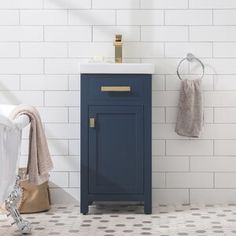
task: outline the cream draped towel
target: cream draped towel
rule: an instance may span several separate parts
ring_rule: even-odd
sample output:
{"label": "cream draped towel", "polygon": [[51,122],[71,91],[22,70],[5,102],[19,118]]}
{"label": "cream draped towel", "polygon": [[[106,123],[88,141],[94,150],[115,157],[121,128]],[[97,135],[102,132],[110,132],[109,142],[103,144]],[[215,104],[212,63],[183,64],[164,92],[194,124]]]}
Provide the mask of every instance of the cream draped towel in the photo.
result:
{"label": "cream draped towel", "polygon": [[28,115],[30,118],[31,124],[29,138],[29,152],[27,170],[29,177],[29,182],[33,184],[38,185],[48,181],[49,177],[49,172],[53,169],[53,164],[50,155],[46,138],[41,120],[40,115],[36,108],[32,106],[22,104],[17,106],[10,115],[10,118],[13,119],[17,118],[19,115],[24,114]]}
{"label": "cream draped towel", "polygon": [[181,85],[179,101],[179,107],[176,124],[175,131],[178,135],[190,137],[195,137],[195,138],[200,136],[203,126],[204,121],[203,106],[203,97],[201,85],[201,79],[194,80],[190,80],[186,79],[181,81]]}

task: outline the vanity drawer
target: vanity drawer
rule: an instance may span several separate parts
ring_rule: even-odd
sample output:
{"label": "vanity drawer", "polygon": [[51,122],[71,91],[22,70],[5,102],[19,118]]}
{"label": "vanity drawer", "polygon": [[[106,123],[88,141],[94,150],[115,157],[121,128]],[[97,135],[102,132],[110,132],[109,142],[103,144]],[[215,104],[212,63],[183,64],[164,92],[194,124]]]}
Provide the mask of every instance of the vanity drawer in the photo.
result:
{"label": "vanity drawer", "polygon": [[150,75],[118,74],[107,74],[103,75],[99,74],[100,75],[94,74],[82,74],[82,80],[87,83],[87,90],[88,88],[87,94],[89,99],[104,100],[110,99],[114,100],[121,99],[139,99],[144,97],[145,91],[145,81]]}

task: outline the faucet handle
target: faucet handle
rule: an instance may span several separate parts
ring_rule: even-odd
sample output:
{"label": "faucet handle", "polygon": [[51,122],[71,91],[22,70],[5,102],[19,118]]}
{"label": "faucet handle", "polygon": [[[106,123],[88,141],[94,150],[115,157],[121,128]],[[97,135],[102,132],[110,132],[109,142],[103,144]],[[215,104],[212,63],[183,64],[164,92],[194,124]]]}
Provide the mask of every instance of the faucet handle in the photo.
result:
{"label": "faucet handle", "polygon": [[120,34],[116,34],[115,38],[115,42],[122,42],[122,35]]}

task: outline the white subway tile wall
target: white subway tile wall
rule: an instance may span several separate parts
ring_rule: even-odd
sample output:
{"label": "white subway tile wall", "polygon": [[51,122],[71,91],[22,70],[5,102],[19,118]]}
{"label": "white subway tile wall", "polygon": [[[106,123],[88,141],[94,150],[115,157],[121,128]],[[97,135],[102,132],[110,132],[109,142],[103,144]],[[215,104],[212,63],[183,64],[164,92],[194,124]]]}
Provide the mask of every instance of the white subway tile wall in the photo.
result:
{"label": "white subway tile wall", "polygon": [[[108,61],[114,59],[113,41],[115,33],[122,33],[124,41],[124,61],[129,62],[150,62],[155,64],[156,70],[153,80],[153,139],[152,143],[153,165],[153,204],[168,203],[236,203],[236,9],[236,0],[88,0],[8,0],[0,2],[0,103],[14,104],[28,103],[37,107],[42,117],[54,165],[50,183],[53,201],[57,203],[69,203],[79,201],[80,195],[80,88],[79,63],[90,60],[94,56],[104,57]],[[206,74],[203,80],[205,115],[205,126],[201,139],[190,139],[176,135],[174,131],[178,102],[180,83],[176,74],[177,64],[188,52],[192,52],[204,62],[206,67]],[[201,71],[198,65],[189,66],[186,62],[181,69],[185,78],[195,78]],[[21,164],[26,164],[28,148],[27,131],[24,131],[23,135]]]}

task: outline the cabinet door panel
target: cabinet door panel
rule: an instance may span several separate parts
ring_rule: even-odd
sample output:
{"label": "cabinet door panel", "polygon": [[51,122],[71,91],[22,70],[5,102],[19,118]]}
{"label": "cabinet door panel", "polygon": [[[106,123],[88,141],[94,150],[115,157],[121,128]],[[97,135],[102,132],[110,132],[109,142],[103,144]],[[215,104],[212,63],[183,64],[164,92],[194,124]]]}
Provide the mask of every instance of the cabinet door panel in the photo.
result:
{"label": "cabinet door panel", "polygon": [[95,128],[89,128],[89,193],[113,194],[115,193],[130,194],[136,194],[143,193],[143,116],[143,110],[142,106],[89,106],[89,118],[95,118]]}

